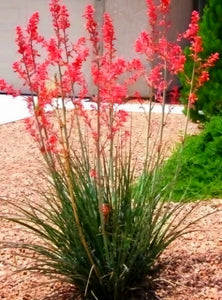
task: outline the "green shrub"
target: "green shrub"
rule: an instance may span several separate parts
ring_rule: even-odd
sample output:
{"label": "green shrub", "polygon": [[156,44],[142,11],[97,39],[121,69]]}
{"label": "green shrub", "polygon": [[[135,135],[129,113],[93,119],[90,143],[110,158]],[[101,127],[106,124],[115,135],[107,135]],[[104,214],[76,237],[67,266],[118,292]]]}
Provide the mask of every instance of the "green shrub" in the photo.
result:
{"label": "green shrub", "polygon": [[222,152],[222,119],[219,117],[213,117],[209,123],[206,123],[205,127],[202,133],[196,136],[188,136],[184,145],[179,145],[175,152],[173,154],[167,161],[163,167],[162,171],[165,175],[163,182],[169,182],[167,181],[172,180],[176,171],[178,160],[180,166],[178,170],[178,174],[176,179],[173,183],[173,189],[172,196],[174,200],[180,200],[183,195],[184,200],[190,201],[198,199],[206,199],[214,197],[222,197],[222,158],[221,160]]}

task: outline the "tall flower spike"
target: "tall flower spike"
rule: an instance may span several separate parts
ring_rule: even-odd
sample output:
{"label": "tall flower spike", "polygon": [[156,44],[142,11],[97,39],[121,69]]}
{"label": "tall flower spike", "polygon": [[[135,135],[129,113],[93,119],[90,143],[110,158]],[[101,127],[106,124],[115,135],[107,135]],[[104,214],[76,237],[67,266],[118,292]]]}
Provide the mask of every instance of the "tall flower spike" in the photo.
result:
{"label": "tall flower spike", "polygon": [[152,28],[156,23],[157,21],[157,11],[156,6],[153,0],[146,0],[147,4],[147,15],[149,18],[149,22]]}
{"label": "tall flower spike", "polygon": [[110,14],[105,13],[104,16],[104,22],[102,32],[103,30],[103,36],[104,46],[108,51],[109,52],[113,50],[115,37],[114,34],[114,30],[112,21],[109,15]]}
{"label": "tall flower spike", "polygon": [[19,26],[17,26],[16,29],[16,43],[18,47],[18,50],[17,50],[19,54],[23,55],[25,51],[26,47],[26,43],[23,31],[21,27]]}
{"label": "tall flower spike", "polygon": [[30,38],[30,40],[37,40],[38,38],[38,29],[39,17],[39,13],[37,12],[32,15],[32,16],[29,20],[29,22],[27,28],[27,32]]}
{"label": "tall flower spike", "polygon": [[56,31],[57,30],[64,30],[70,27],[69,17],[69,13],[66,6],[65,5],[61,5],[59,0],[51,0],[50,7],[50,11],[52,15],[53,21],[53,25]]}
{"label": "tall flower spike", "polygon": [[161,12],[165,13],[163,14],[168,13],[170,6],[170,2],[172,1],[168,0],[161,0],[160,8]]}
{"label": "tall flower spike", "polygon": [[94,12],[95,10],[92,5],[88,5],[85,10],[85,12],[83,16],[86,18],[87,22],[85,26],[87,31],[88,31],[90,35],[90,39],[93,43],[97,43],[99,41],[97,27],[98,24],[97,23],[94,19]]}
{"label": "tall flower spike", "polygon": [[191,20],[191,24],[190,22],[189,27],[184,34],[184,38],[187,39],[193,39],[198,33],[199,29],[199,25],[198,23],[200,19],[199,14],[197,11],[193,11],[192,13]]}

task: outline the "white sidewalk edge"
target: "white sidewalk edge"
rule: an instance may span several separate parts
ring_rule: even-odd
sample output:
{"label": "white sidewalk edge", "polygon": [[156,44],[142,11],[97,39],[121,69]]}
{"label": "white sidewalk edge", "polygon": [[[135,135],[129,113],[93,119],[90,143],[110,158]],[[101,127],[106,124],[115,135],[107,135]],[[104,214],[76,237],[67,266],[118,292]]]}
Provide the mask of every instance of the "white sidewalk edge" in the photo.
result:
{"label": "white sidewalk edge", "polygon": [[[19,96],[14,98],[8,95],[0,95],[0,124],[3,124],[23,119],[27,118],[31,116],[26,105],[25,96]],[[140,113],[149,111],[149,104],[126,103],[127,104],[115,105],[115,110],[124,110],[128,112],[136,112]],[[183,105],[175,105],[165,104],[165,113],[181,114],[183,110]],[[87,100],[83,100],[83,104],[85,109],[91,109],[96,108],[96,103]],[[161,113],[162,109],[162,104],[155,103],[152,108],[152,112],[157,113]],[[73,105],[72,107],[68,101],[67,106],[68,109],[72,109]]]}

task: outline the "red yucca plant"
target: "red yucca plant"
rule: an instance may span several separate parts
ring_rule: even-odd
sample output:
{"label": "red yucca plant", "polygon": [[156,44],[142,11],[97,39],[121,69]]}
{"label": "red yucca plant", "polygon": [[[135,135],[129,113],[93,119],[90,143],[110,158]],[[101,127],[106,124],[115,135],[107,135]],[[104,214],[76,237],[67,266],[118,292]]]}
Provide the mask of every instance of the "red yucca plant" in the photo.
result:
{"label": "red yucca plant", "polygon": [[[50,0],[50,9],[55,36],[47,40],[38,33],[39,13],[33,14],[25,30],[18,26],[16,42],[21,59],[13,64],[13,68],[29,89],[30,95],[26,97],[27,104],[33,116],[25,121],[26,126],[39,148],[46,163],[47,174],[46,179],[47,186],[43,193],[43,203],[27,203],[23,206],[11,203],[18,213],[14,216],[2,216],[7,219],[21,224],[39,236],[42,241],[41,245],[8,243],[6,246],[30,249],[38,253],[34,266],[30,268],[73,284],[81,293],[83,297],[95,299],[129,299],[129,291],[140,284],[153,268],[158,257],[173,240],[189,231],[189,226],[184,221],[191,211],[184,213],[182,203],[172,206],[169,199],[164,197],[165,188],[160,188],[161,179],[158,169],[162,159],[162,148],[166,95],[172,77],[183,71],[185,57],[178,43],[169,42],[166,37],[169,25],[167,17],[171,1],[159,1],[147,0],[147,12],[150,31],[142,31],[136,42],[136,51],[144,56],[154,66],[149,73],[138,58],[129,62],[117,55],[113,25],[110,16],[105,12],[101,38],[94,16],[94,9],[91,5],[87,6],[84,14],[88,37],[82,37],[75,43],[70,41],[67,31],[70,26],[68,9],[58,0]],[[150,143],[152,114],[152,101],[146,117],[147,146],[144,150],[144,158],[142,172],[138,173],[136,166],[136,155],[133,151],[133,138],[135,129],[132,125],[132,115],[118,108],[126,99],[129,85],[133,84],[140,76],[144,76],[147,86],[153,91],[151,96],[162,104],[162,121],[154,145]],[[84,98],[90,96],[82,69],[84,63],[88,58],[91,50],[91,74],[96,90],[90,110],[84,108]],[[1,79],[0,86],[10,93],[18,94]],[[190,104],[193,100],[194,85],[191,78]],[[198,25],[193,22],[190,26],[190,32]],[[196,31],[192,43],[198,38]],[[140,95],[136,93],[135,97],[141,99]]]}

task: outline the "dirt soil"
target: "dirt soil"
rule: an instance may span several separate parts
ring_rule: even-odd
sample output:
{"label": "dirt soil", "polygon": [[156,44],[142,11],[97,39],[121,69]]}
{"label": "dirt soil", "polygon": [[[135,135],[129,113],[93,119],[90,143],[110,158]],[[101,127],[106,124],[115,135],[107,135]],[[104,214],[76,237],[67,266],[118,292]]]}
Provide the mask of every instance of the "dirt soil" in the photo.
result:
{"label": "dirt soil", "polygon": [[[217,212],[199,222],[195,227],[196,231],[178,239],[164,252],[159,261],[161,267],[160,272],[155,280],[155,299],[172,300],[205,300],[222,300],[222,212]],[[43,184],[40,177],[41,159],[38,150],[29,135],[24,129],[23,120],[8,124],[0,125],[0,208],[1,213],[11,212],[11,208],[1,198],[6,197],[10,198],[12,202],[32,200],[41,201],[32,189]],[[20,269],[31,265],[31,260],[25,257],[25,252],[19,253],[24,255],[24,257],[17,255],[19,251],[14,249],[0,249],[0,299],[11,300],[65,300],[73,298],[73,291],[69,286],[53,281],[38,273],[32,273],[26,270],[16,274],[15,269]],[[37,238],[24,231],[19,226],[12,223],[0,220],[0,242],[10,241],[17,242],[36,242]],[[184,115],[169,115],[164,137],[165,142],[172,146],[181,138],[185,122]],[[198,217],[222,209],[222,199],[213,199],[201,202],[192,218]],[[139,139],[138,156],[144,151],[145,143],[143,120],[139,113],[136,117],[136,126]],[[192,125],[188,128],[191,133],[197,131],[197,125]],[[156,114],[153,121],[158,122],[161,116]],[[138,299],[149,299],[144,296],[139,296]],[[192,204],[187,204],[188,209]]]}

